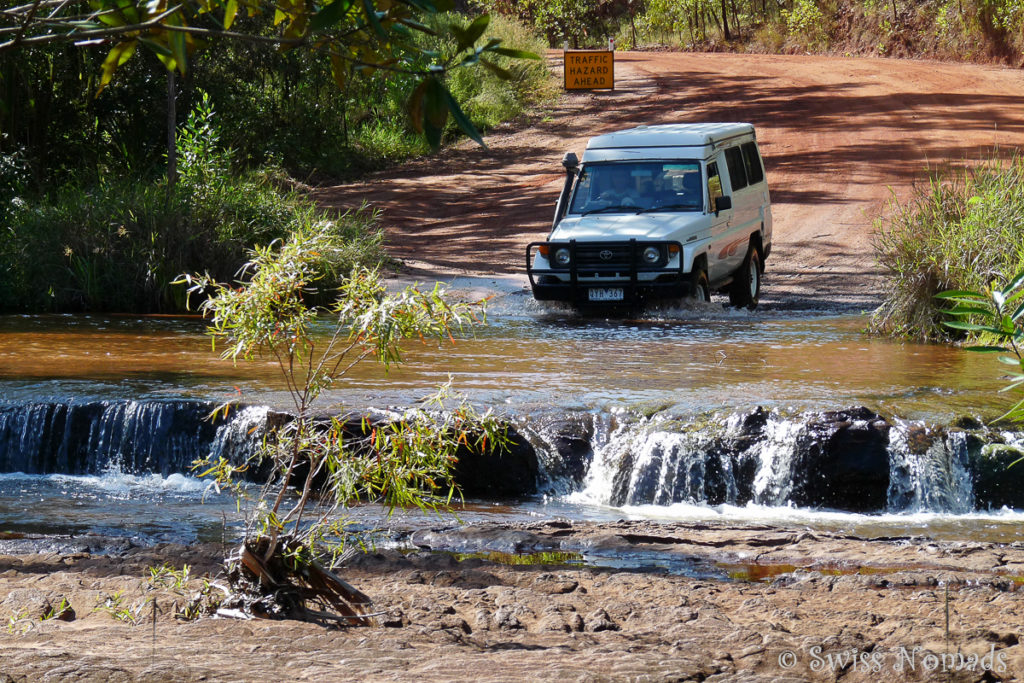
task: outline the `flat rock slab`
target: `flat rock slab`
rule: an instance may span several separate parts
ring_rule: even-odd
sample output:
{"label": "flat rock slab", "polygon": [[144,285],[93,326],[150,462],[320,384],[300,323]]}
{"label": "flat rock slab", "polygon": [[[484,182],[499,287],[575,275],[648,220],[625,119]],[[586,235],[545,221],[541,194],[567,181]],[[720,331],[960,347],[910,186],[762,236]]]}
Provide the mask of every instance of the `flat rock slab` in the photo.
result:
{"label": "flat rock slab", "polygon": [[[1020,544],[940,543],[921,538],[870,540],[844,535],[758,525],[558,522],[433,530],[432,544],[460,539],[485,552],[489,536],[503,549],[514,541],[561,549],[594,547],[652,558],[675,554],[748,580],[671,574],[656,565],[646,570],[560,565],[513,565],[425,550],[388,551],[357,556],[342,574],[374,599],[376,608],[386,614],[381,627],[331,630],[305,623],[219,619],[175,620],[169,608],[181,596],[149,585],[147,567],[187,560],[198,574],[215,571],[221,550],[216,546],[138,548],[107,555],[49,553],[0,557],[0,595],[66,597],[79,616],[75,621],[37,620],[0,638],[3,673],[15,679],[40,680],[348,680],[404,681],[429,679],[489,681],[644,680],[780,681],[785,680],[934,680],[953,670],[954,680],[1004,680],[1024,676],[1024,607],[1017,589],[1023,579],[1006,570],[1024,565],[1024,548]],[[155,597],[162,610],[135,627],[93,607],[119,590],[127,603]],[[202,580],[193,577],[189,588],[199,590]]]}

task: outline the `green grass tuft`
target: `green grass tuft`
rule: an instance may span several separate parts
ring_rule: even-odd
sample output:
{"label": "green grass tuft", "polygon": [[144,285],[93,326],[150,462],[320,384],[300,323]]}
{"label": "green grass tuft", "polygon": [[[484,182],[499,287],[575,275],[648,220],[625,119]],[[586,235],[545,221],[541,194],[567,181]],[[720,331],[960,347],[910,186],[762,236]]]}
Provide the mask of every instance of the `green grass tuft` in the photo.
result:
{"label": "green grass tuft", "polygon": [[935,294],[945,290],[966,290],[983,291],[993,283],[1004,283],[1024,268],[1024,158],[1017,156],[1005,161],[994,156],[991,160],[973,169],[933,174],[928,184],[919,188],[909,202],[902,206],[895,205],[892,217],[876,224],[875,249],[878,262],[888,271],[890,278],[883,303],[872,317],[871,330],[882,334],[926,340],[949,340],[951,331],[941,325],[941,302],[934,299]]}

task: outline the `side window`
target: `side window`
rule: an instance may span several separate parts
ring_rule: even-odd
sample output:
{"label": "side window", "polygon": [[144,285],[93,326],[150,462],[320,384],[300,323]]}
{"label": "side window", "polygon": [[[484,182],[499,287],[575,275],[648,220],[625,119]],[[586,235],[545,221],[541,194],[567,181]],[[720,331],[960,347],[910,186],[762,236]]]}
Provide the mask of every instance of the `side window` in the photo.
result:
{"label": "side window", "polygon": [[715,212],[717,209],[717,198],[723,195],[720,175],[717,167],[717,163],[713,162],[707,165],[709,208],[710,212]]}
{"label": "side window", "polygon": [[755,142],[751,141],[743,144],[742,148],[749,184],[753,184],[760,183],[764,178],[764,173],[761,159]]}
{"label": "side window", "polygon": [[743,189],[747,186],[747,175],[742,153],[740,147],[733,147],[725,150],[725,155],[733,192]]}

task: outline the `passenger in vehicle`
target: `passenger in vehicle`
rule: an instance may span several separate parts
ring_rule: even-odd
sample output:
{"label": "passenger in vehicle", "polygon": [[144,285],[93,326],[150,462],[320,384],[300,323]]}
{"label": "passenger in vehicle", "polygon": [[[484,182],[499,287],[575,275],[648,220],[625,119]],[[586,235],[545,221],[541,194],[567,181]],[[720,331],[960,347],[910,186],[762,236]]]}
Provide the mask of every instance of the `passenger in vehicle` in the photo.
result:
{"label": "passenger in vehicle", "polygon": [[636,189],[632,182],[631,175],[628,169],[620,168],[612,168],[609,173],[611,182],[611,186],[600,195],[600,200],[607,202],[611,205],[632,206],[638,206],[638,199]]}

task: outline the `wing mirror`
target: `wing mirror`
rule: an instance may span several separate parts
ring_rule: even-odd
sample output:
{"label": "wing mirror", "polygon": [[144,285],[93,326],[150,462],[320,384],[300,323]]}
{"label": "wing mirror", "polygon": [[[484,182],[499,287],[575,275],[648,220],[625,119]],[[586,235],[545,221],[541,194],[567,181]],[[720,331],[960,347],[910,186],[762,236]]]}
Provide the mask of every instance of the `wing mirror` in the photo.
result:
{"label": "wing mirror", "polygon": [[727,195],[717,197],[715,204],[716,209],[715,213],[717,217],[721,211],[732,209],[732,204],[731,197]]}

